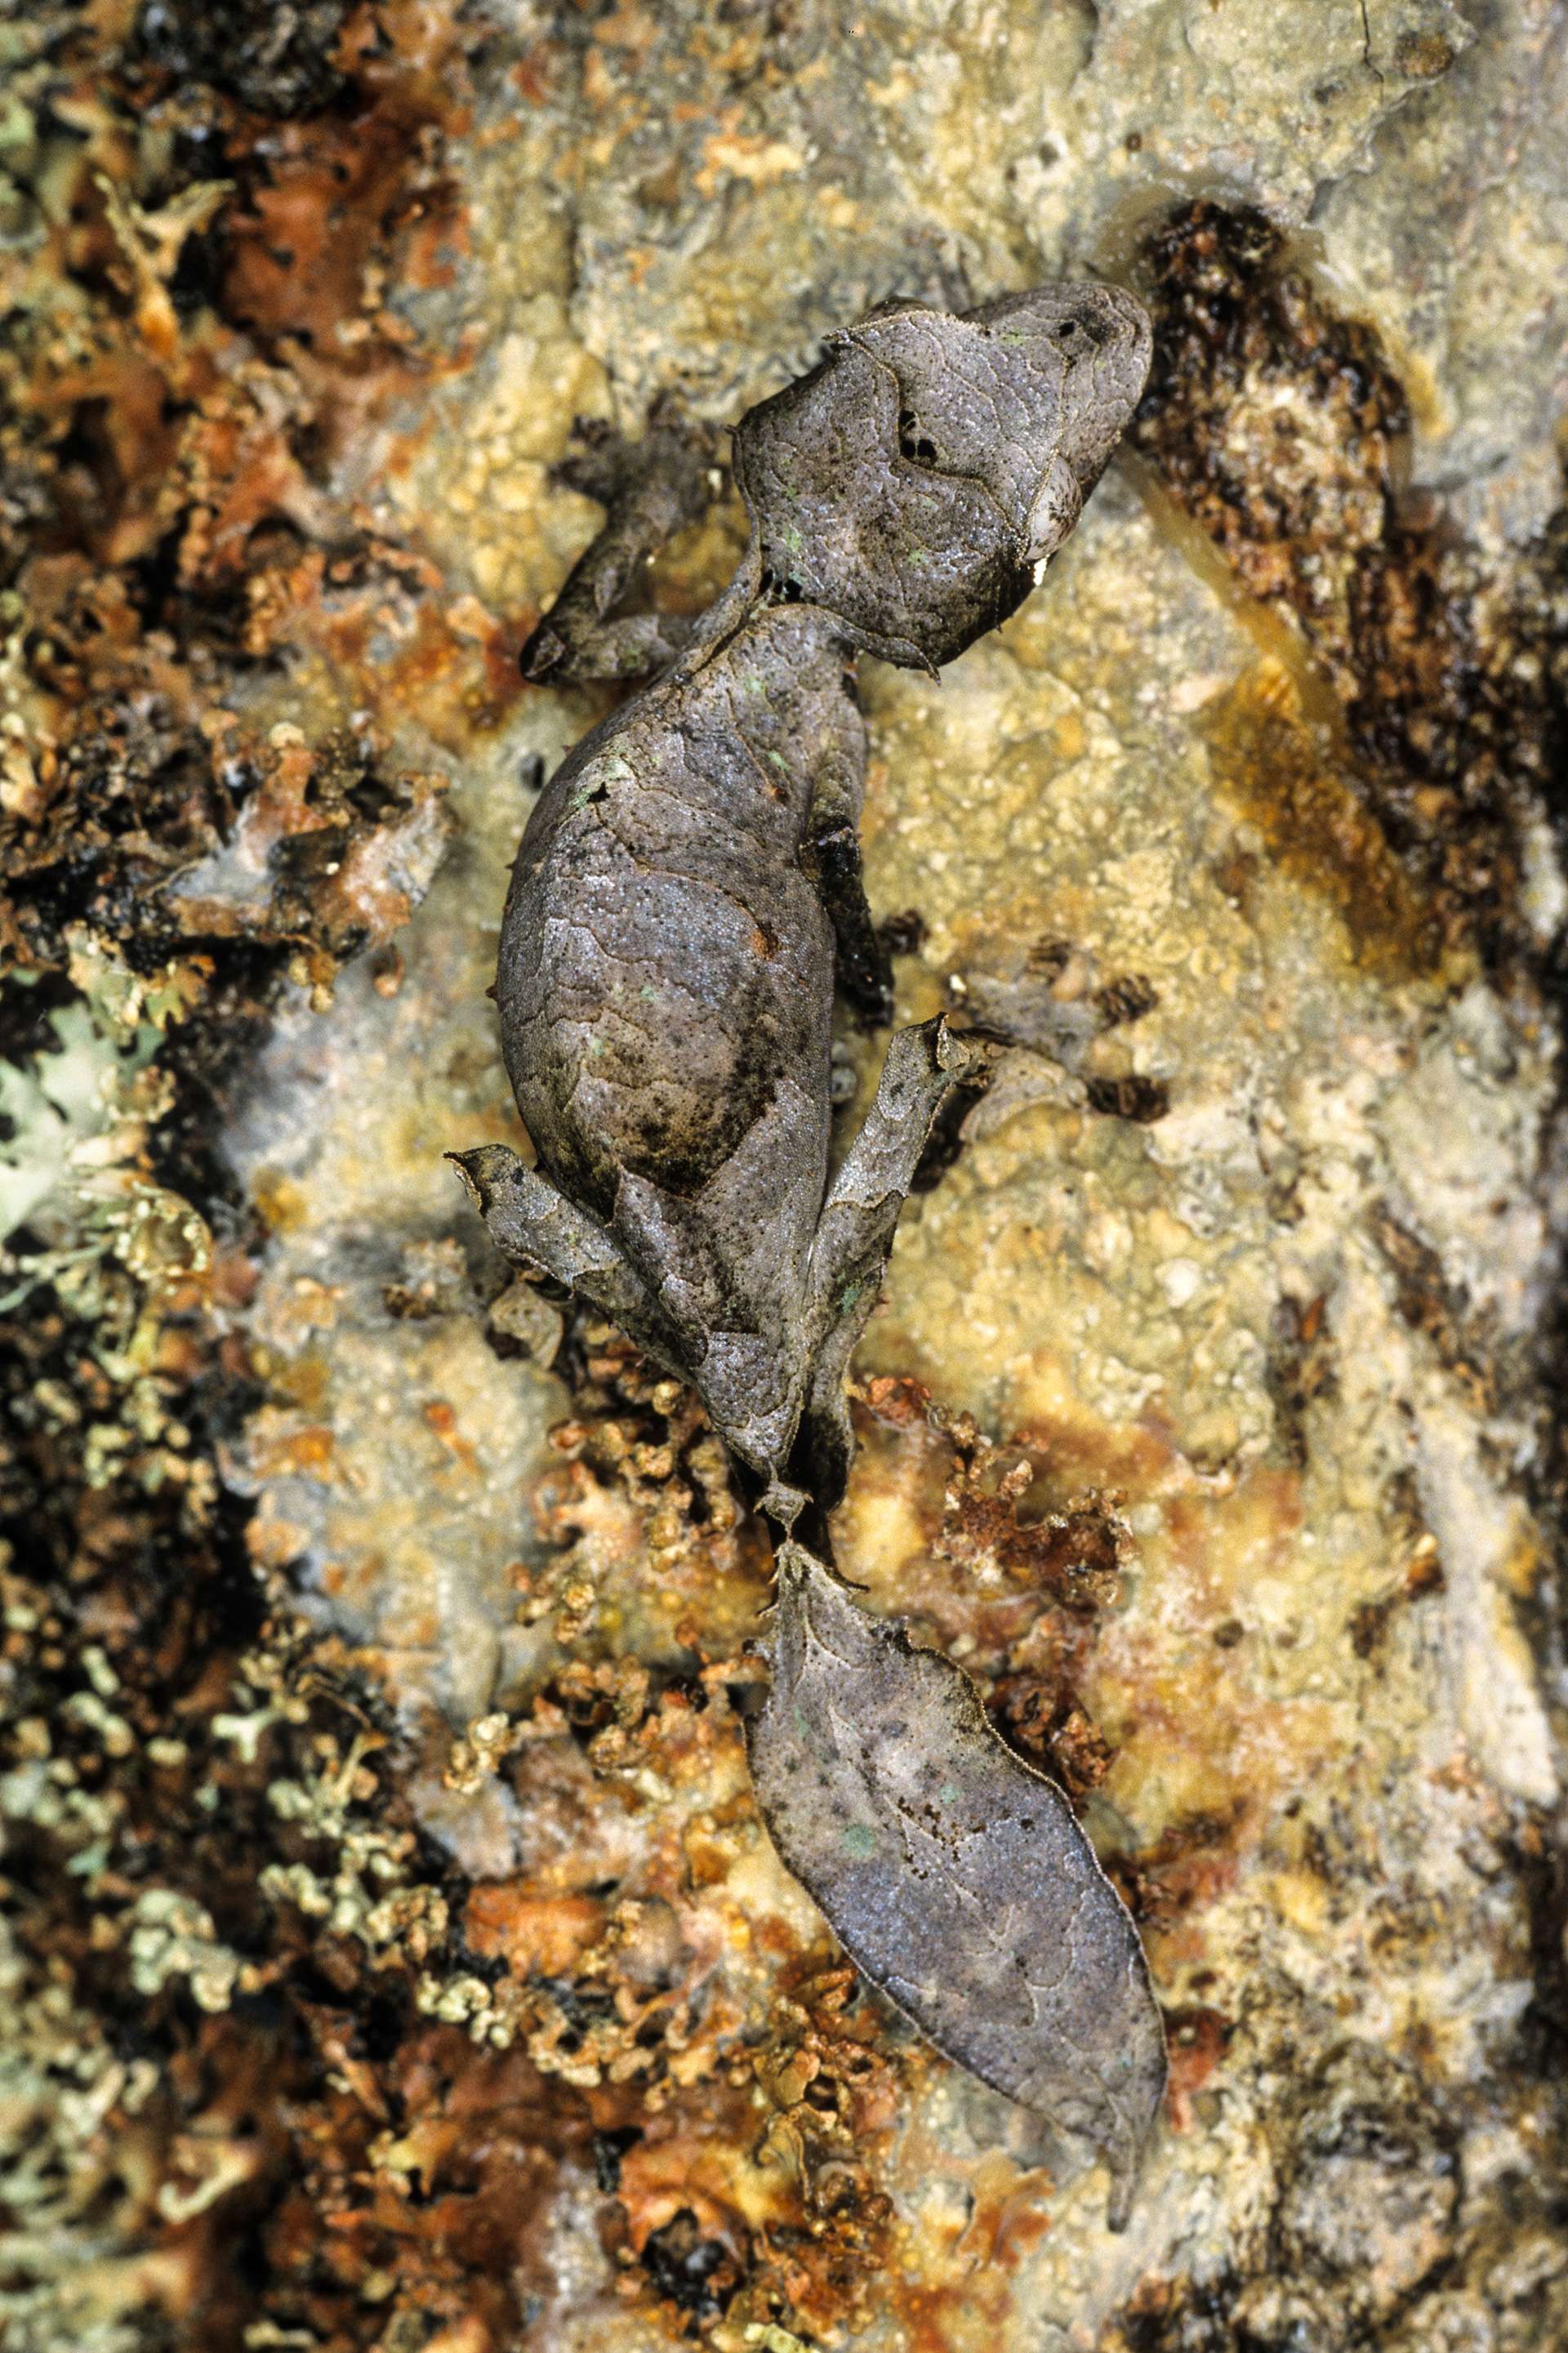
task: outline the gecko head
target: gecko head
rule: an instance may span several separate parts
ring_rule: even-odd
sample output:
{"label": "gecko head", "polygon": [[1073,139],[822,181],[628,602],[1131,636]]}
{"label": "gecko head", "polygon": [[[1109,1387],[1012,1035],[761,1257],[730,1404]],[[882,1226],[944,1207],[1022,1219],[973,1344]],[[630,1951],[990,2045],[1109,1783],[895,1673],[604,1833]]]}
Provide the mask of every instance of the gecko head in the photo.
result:
{"label": "gecko head", "polygon": [[[1152,357],[1151,324],[1141,304],[1123,290],[1094,281],[1068,281],[1003,298],[966,314],[964,322],[981,333],[989,363],[987,394],[1009,418],[1008,459],[987,479],[1026,535],[1024,560],[1034,566],[1051,555],[1071,530],[1142,396]],[[940,388],[931,396],[941,408]]]}
{"label": "gecko head", "polygon": [[1074,524],[1141,397],[1152,354],[1149,320],[1131,294],[1090,280],[1042,286],[955,316],[916,302],[889,302],[834,340],[818,369],[748,414],[736,431],[736,471],[757,528],[764,579],[776,594],[836,612],[858,641],[895,660],[934,668],[1015,611]]}

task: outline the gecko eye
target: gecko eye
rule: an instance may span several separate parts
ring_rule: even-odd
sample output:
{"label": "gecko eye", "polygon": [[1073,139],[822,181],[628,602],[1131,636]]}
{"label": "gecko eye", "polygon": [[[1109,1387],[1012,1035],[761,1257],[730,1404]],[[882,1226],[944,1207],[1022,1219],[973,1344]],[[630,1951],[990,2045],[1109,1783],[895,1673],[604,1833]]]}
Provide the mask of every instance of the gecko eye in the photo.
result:
{"label": "gecko eye", "polygon": [[921,432],[919,420],[910,410],[900,411],[899,422],[900,446],[900,454],[908,460],[924,466],[934,467],[937,459],[936,447],[931,438]]}

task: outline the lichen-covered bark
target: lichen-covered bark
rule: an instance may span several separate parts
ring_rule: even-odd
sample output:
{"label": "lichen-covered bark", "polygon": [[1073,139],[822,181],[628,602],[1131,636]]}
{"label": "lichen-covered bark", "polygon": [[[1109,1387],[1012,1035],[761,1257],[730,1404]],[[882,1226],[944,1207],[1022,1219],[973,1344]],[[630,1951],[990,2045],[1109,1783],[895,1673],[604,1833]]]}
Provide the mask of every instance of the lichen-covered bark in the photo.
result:
{"label": "lichen-covered bark", "polygon": [[[1559,0],[1280,9],[1202,5],[558,8],[371,0],[269,12],[49,7],[5,28],[3,911],[5,1345],[5,2329],[26,2348],[643,2346],[664,2334],[751,2345],[1533,2352],[1568,2333],[1558,1584],[1559,786],[1563,738],[1564,16]],[[484,991],[531,775],[612,707],[611,691],[521,683],[514,658],[597,525],[575,424],[640,427],[662,391],[715,427],[816,363],[822,338],[896,292],[959,306],[1077,268],[1133,285],[1156,316],[1156,373],[1138,432],[1037,599],[931,684],[866,664],[868,893],[897,927],[897,1018],[973,1018],[1005,1041],[995,1082],[931,1161],[855,1364],[859,1456],[834,1539],[865,1603],[962,1662],[1008,1737],[1067,1788],[1144,1936],[1173,2059],[1166,2120],[1124,2237],[1105,2237],[1102,2184],[1021,2130],[862,1989],[766,1844],[745,1775],[767,1557],[690,1395],[578,1318],[554,1357],[440,1165],[453,1138],[522,1148]],[[654,568],[647,601],[689,619],[739,560],[739,510],[721,497]],[[843,1031],[843,1092],[869,1092],[877,1041]]]}

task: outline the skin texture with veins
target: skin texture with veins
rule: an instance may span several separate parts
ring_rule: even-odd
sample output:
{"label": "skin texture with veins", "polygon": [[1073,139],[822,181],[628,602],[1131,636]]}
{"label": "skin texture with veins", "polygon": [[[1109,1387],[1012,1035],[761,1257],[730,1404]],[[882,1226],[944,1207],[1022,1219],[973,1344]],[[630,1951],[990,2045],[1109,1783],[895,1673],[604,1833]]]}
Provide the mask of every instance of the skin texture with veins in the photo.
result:
{"label": "skin texture with veins", "polygon": [[[752,527],[741,571],[679,650],[667,622],[614,615],[637,565],[700,505],[705,448],[668,418],[651,425],[641,470],[623,470],[607,523],[522,655],[535,680],[668,666],[579,744],[543,789],[523,834],[503,922],[496,992],[507,1066],[539,1166],[494,1145],[454,1155],[501,1251],[573,1288],[700,1394],[715,1427],[759,1484],[762,1508],[788,1531],[806,1510],[819,1543],[844,1489],[851,1443],[843,1376],[879,1287],[898,1218],[942,1097],[985,1052],[938,1019],[893,1036],[874,1103],[829,1188],[831,1022],[836,982],[873,1018],[890,1016],[890,975],[864,897],[858,838],[867,748],[852,670],[859,651],[933,671],[1016,610],[1074,524],[1141,395],[1151,355],[1147,319],[1127,294],[1078,282],[1005,298],[963,315],[892,302],[831,341],[821,365],[742,418],[733,465]],[[1105,2153],[1119,2225],[1164,2081],[1164,2041],[1135,1931],[1057,1788],[1003,1746],[961,1670],[857,1609],[828,1567],[791,1539],[782,1546],[772,1692],[751,1731],[753,1782],[777,1846],[858,1963],[952,2057]]]}
{"label": "skin texture with veins", "polygon": [[752,1769],[777,1852],[818,1903],[853,1960],[944,2052],[996,2089],[1100,2147],[1111,2173],[1110,2227],[1125,2223],[1145,2140],[1164,2093],[1166,2064],[1163,2029],[1135,1928],[1056,1785],[1005,1747],[986,1719],[971,1681],[940,1655],[912,1649],[899,1628],[868,1616],[802,1546],[781,1546],[773,1693],[748,1733]]}

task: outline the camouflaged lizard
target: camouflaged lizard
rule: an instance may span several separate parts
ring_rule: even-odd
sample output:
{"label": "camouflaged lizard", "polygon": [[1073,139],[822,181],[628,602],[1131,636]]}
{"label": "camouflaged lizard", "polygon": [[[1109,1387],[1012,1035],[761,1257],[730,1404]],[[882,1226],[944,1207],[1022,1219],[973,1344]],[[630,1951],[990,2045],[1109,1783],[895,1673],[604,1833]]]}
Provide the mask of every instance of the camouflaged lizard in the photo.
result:
{"label": "camouflaged lizard", "polygon": [[832,1018],[836,982],[874,1019],[890,1018],[890,978],[862,885],[858,830],[867,751],[854,671],[859,653],[934,671],[1016,610],[1075,523],[1141,394],[1151,356],[1148,321],[1130,295],[1090,282],[1011,295],[960,315],[894,301],[831,340],[820,365],[741,419],[732,458],[752,533],[739,574],[683,642],[667,619],[615,611],[646,555],[704,502],[708,451],[702,437],[660,416],[639,448],[604,459],[609,520],[523,655],[533,678],[658,672],[572,752],[542,792],[524,832],[503,920],[496,991],[507,1066],[539,1165],[493,1145],[454,1155],[501,1251],[570,1287],[696,1390],[782,1530],[771,1695],[747,1730],[759,1802],[783,1859],[814,1894],[850,1956],[953,2059],[1106,2154],[1120,2225],[1165,2080],[1164,2040],[1136,1931],[1057,1786],[1003,1746],[962,1671],[856,1607],[826,1565],[789,1536],[806,1504],[820,1549],[850,1461],[845,1383],[935,1110],[978,1049],[937,1019],[893,1036],[873,1106],[828,1185]]}
{"label": "camouflaged lizard", "polygon": [[539,1166],[493,1146],[456,1155],[504,1253],[567,1284],[698,1390],[719,1432],[763,1485],[765,1508],[789,1525],[804,1491],[823,1512],[837,1500],[849,1451],[842,1376],[876,1296],[898,1215],[936,1107],[969,1051],[937,1021],[894,1036],[876,1100],[833,1187],[828,1188],[830,1027],[836,980],[873,1017],[890,1013],[889,969],[864,897],[858,832],[867,749],[853,674],[859,652],[934,670],[1015,612],[1073,527],[1139,397],[1150,359],[1149,324],[1130,295],[1092,282],[1013,294],[961,315],[893,302],[833,339],[819,367],[746,414],[734,433],[734,474],[751,518],[751,546],[736,577],[678,652],[658,618],[611,615],[637,563],[701,501],[701,444],[668,425],[524,656],[532,676],[616,674],[666,657],[663,670],[583,741],[552,776],[527,823],[503,919],[497,989],[506,1063]]}

